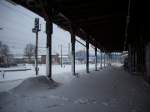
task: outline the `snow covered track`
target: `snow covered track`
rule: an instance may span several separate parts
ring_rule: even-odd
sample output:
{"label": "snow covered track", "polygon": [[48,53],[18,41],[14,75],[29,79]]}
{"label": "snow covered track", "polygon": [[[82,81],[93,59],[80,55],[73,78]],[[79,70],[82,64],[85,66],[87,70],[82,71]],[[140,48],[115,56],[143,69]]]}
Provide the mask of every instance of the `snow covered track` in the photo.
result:
{"label": "snow covered track", "polygon": [[112,67],[99,71],[93,71],[88,74],[81,74],[79,78],[73,78],[70,82],[62,84],[61,85],[55,82],[50,82],[47,78],[43,76],[32,78],[27,79],[20,84],[19,86],[7,92],[0,93],[0,112],[150,112],[150,88],[144,81],[142,78],[143,77],[131,75],[124,71],[123,71],[121,67],[116,66]]}

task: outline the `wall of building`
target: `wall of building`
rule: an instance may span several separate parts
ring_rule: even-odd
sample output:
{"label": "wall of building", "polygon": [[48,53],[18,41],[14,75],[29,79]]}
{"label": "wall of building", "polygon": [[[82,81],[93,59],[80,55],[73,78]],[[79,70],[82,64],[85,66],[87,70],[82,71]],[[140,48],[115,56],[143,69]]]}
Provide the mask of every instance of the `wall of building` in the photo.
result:
{"label": "wall of building", "polygon": [[140,74],[144,74],[145,72],[145,60],[144,62],[145,58],[145,51],[143,46],[141,45],[139,45],[129,44],[128,49],[128,71],[131,73]]}
{"label": "wall of building", "polygon": [[145,66],[146,70],[146,78],[150,83],[150,41],[146,46],[145,52],[146,51],[145,55],[145,59],[146,67]]}

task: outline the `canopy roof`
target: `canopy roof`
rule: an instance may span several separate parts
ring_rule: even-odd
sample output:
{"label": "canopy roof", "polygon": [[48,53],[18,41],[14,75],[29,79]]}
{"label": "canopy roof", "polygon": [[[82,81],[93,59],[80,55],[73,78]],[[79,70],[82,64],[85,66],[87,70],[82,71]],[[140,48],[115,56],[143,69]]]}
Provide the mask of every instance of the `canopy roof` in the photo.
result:
{"label": "canopy roof", "polygon": [[73,25],[76,30],[76,35],[85,40],[89,38],[90,43],[91,43],[101,49],[105,49],[107,51],[122,51],[124,47],[125,35],[126,21],[126,17],[128,14],[128,0],[113,1],[111,0],[89,0],[91,1],[85,0],[52,0],[54,1],[46,0],[12,0],[15,2],[21,5],[43,17],[44,17],[44,15],[41,9],[42,9],[41,3],[44,4],[44,8],[49,9],[52,7],[54,13],[53,22],[58,25],[62,28],[66,30],[70,31],[70,23]]}

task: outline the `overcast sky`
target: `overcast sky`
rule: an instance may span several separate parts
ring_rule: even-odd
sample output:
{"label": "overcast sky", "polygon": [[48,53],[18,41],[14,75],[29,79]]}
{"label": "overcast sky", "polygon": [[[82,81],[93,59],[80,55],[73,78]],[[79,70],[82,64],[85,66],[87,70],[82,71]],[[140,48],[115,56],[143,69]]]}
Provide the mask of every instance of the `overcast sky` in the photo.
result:
{"label": "overcast sky", "polygon": [[[40,20],[41,27],[41,31],[39,33],[39,54],[42,53],[42,54],[45,53],[46,41],[45,26],[45,22],[43,18],[28,10],[18,5],[16,5],[16,6],[4,0],[0,0],[0,28],[2,28],[2,30],[0,30],[0,41],[2,41],[2,43],[6,44],[10,47],[11,53],[19,55],[23,55],[23,51],[27,43],[35,44],[35,33],[32,32],[32,28],[34,27],[34,21],[35,17],[38,17]],[[70,35],[68,32],[61,29],[58,26],[54,25],[52,26],[54,26],[52,38],[52,53],[60,53],[60,45],[63,45],[63,53],[66,54],[68,53],[68,46],[70,42]],[[76,43],[76,51],[85,49],[83,46],[78,43]],[[89,50],[93,51],[92,49]]]}

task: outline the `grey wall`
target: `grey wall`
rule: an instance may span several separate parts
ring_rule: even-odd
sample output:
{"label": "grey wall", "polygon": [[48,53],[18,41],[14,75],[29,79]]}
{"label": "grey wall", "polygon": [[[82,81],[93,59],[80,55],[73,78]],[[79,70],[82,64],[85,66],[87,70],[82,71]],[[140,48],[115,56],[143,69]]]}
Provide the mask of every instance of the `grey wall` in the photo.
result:
{"label": "grey wall", "polygon": [[145,61],[146,65],[146,77],[150,82],[150,42],[149,42],[146,47],[146,56],[145,54],[146,57],[145,59],[146,63]]}

